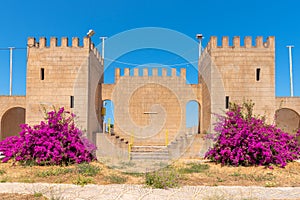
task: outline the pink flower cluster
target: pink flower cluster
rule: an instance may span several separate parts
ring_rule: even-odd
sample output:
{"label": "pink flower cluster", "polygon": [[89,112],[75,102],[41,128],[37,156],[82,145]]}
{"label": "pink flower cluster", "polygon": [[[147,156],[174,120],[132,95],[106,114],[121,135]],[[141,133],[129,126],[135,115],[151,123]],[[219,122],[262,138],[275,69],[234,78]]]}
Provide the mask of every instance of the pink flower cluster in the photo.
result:
{"label": "pink flower cluster", "polygon": [[76,163],[89,162],[96,159],[95,154],[96,149],[95,145],[91,143],[75,125],[74,120],[75,115],[66,111],[61,107],[58,111],[54,111],[48,112],[45,121],[41,121],[40,124],[32,127],[26,124],[21,125],[22,131],[20,132],[20,136],[15,136],[9,137],[0,142],[0,150],[6,157],[1,161],[6,162],[13,158],[17,161],[24,163],[29,162],[33,162],[39,165],[50,165],[54,164],[59,165]]}
{"label": "pink flower cluster", "polygon": [[300,158],[300,146],[295,137],[300,135],[300,129],[296,136],[290,135],[277,128],[273,125],[266,124],[264,120],[259,118],[243,114],[240,106],[227,112],[225,117],[220,117],[215,127],[215,131],[217,132],[216,144],[206,153],[205,157],[210,159],[215,162],[225,165],[241,166],[258,165],[262,165],[269,166],[273,164],[283,167],[289,162]]}

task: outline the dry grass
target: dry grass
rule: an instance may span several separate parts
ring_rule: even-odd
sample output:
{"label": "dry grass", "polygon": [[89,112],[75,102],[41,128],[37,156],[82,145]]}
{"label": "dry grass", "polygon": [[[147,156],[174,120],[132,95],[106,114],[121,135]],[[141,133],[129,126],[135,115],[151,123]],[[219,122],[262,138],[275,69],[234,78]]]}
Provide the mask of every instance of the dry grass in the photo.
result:
{"label": "dry grass", "polygon": [[[289,186],[293,187],[300,186],[300,163],[294,162],[289,164],[284,168],[274,167],[273,170],[260,166],[254,167],[232,167],[217,165],[213,163],[199,163],[199,160],[190,161],[180,160],[173,164],[170,168],[175,169],[180,176],[179,185],[206,185],[211,186],[224,185],[231,186],[235,185],[248,186],[252,185],[269,187],[280,186],[284,187]],[[138,184],[145,184],[145,177],[143,174],[125,173],[109,168],[98,162],[93,162],[91,165],[100,169],[94,176],[90,176],[79,174],[78,169],[75,164],[67,167],[51,166],[28,166],[12,165],[12,163],[0,163],[0,182],[21,182],[30,183],[39,182],[56,183],[79,184],[91,183],[104,185],[113,183]]]}
{"label": "dry grass", "polygon": [[191,173],[185,175],[185,179],[181,181],[181,185],[199,185],[216,186],[220,185],[233,186],[253,186],[276,187],[300,187],[300,163],[294,162],[289,164],[284,168],[274,167],[273,170],[261,166],[251,167],[234,167],[217,165],[213,163],[204,163],[210,168],[199,173]]}
{"label": "dry grass", "polygon": [[139,177],[133,176],[114,170],[110,169],[102,164],[98,162],[94,162],[89,164],[100,169],[98,173],[94,176],[91,176],[79,173],[76,165],[69,166],[65,167],[55,166],[28,166],[14,165],[10,162],[8,163],[0,163],[0,171],[3,171],[0,174],[0,182],[17,182],[34,183],[38,182],[47,183],[60,183],[73,184],[75,180],[77,180],[79,176],[83,178],[89,178],[92,180],[91,183],[106,185],[107,184],[111,184],[111,180],[113,180],[115,184],[115,179],[107,178],[113,176],[117,176],[126,179],[125,183],[141,184],[143,181],[143,177]]}
{"label": "dry grass", "polygon": [[32,194],[15,194],[7,193],[4,193],[0,194],[0,200],[47,200],[49,199],[43,196]]}
{"label": "dry grass", "polygon": [[[199,160],[180,160],[166,168],[177,172],[179,176],[179,186],[188,185],[197,186],[195,185],[216,186],[222,185],[231,186],[253,186],[276,187],[300,187],[300,163],[296,162],[290,163],[284,168],[274,167],[273,170],[260,166],[254,167],[233,167],[217,165],[209,162],[204,163]],[[89,164],[98,169],[95,173],[88,174],[82,173],[76,165],[66,167],[52,166],[26,166],[14,165],[11,163],[0,163],[0,182],[23,182],[30,183],[39,182],[76,184],[83,185],[91,183],[104,185],[109,184],[145,184],[145,175],[137,173],[126,173],[111,169],[98,162],[94,162]],[[0,194],[0,199],[13,199],[39,200],[48,199],[40,194],[24,195],[22,194]]]}

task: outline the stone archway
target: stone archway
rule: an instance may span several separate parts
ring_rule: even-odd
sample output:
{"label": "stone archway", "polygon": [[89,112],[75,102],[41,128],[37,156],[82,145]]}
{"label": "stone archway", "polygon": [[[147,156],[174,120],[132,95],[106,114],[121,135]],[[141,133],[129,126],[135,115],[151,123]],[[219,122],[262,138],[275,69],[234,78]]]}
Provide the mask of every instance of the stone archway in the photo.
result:
{"label": "stone archway", "polygon": [[187,102],[186,107],[186,128],[188,129],[192,129],[193,133],[198,133],[199,135],[201,128],[201,108],[200,103],[196,100],[191,100]]}
{"label": "stone archway", "polygon": [[8,109],[3,115],[1,119],[1,127],[0,140],[2,140],[10,136],[12,136],[19,135],[17,134],[21,131],[20,124],[24,124],[25,122],[25,109],[21,107],[14,107],[9,109]]}
{"label": "stone archway", "polygon": [[276,111],[275,120],[277,127],[281,129],[286,132],[293,134],[300,128],[300,115],[295,111],[289,108],[281,108]]}
{"label": "stone archway", "polygon": [[106,99],[102,101],[102,111],[103,121],[102,128],[103,132],[107,132],[108,130],[108,125],[109,123],[111,127],[112,126],[114,125],[114,103],[113,101],[109,99]]}

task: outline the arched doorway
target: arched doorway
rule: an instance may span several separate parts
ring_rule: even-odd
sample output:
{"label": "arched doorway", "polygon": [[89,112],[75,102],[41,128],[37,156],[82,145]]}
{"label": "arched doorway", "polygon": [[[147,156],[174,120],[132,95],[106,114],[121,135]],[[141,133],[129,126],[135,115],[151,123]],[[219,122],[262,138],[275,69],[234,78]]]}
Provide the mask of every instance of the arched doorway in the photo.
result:
{"label": "arched doorway", "polygon": [[200,107],[199,103],[195,100],[190,100],[186,105],[186,128],[194,133],[200,133]]}
{"label": "arched doorway", "polygon": [[103,114],[103,118],[104,126],[106,127],[103,127],[106,133],[107,132],[109,131],[108,129],[108,125],[109,123],[112,129],[114,125],[114,105],[113,101],[109,100],[104,100],[103,103],[103,107],[104,109]]}
{"label": "arched doorway", "polygon": [[281,108],[276,111],[275,119],[276,125],[277,127],[286,132],[293,134],[300,128],[300,115],[295,111],[291,109],[287,108]]}
{"label": "arched doorway", "polygon": [[1,120],[1,129],[0,140],[2,140],[10,136],[13,136],[18,135],[21,130],[20,125],[25,123],[25,109],[20,107],[13,107],[15,108],[11,108],[4,113]]}

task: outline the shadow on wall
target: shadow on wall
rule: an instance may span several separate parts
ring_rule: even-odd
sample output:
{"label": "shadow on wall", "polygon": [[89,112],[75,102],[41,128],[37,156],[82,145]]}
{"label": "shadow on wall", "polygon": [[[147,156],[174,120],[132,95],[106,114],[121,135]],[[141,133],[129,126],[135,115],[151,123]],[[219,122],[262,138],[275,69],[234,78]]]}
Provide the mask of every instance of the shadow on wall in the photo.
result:
{"label": "shadow on wall", "polygon": [[280,108],[282,109],[278,109],[276,112],[275,118],[276,126],[286,132],[293,134],[295,134],[300,127],[300,115],[295,111],[291,109],[287,108]]}
{"label": "shadow on wall", "polygon": [[11,108],[4,113],[1,119],[1,125],[0,140],[3,140],[8,137],[18,135],[21,130],[20,125],[25,123],[25,109],[21,107],[13,107],[15,108]]}

